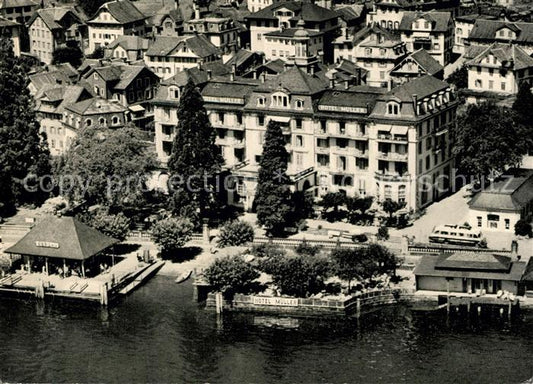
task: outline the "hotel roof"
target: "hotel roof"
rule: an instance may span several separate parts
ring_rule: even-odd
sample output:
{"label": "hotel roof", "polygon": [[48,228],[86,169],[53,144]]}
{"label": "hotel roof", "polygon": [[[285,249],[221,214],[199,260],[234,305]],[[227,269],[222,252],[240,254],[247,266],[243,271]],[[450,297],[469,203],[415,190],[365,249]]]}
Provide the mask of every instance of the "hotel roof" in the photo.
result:
{"label": "hotel roof", "polygon": [[30,232],[14,245],[6,250],[5,253],[39,256],[44,256],[52,258],[75,260],[85,260],[97,254],[120,241],[108,236],[72,217],[50,217],[37,224]]}
{"label": "hotel roof", "polygon": [[412,80],[391,90],[388,94],[396,97],[403,101],[412,101],[413,95],[417,95],[418,98],[421,99],[434,93],[448,88],[449,86],[447,83],[432,76],[427,75]]}
{"label": "hotel roof", "polygon": [[281,88],[287,90],[291,93],[312,95],[324,90],[327,86],[323,80],[316,76],[311,75],[296,67],[293,67],[268,80],[257,88],[258,91],[269,92],[277,90]]}

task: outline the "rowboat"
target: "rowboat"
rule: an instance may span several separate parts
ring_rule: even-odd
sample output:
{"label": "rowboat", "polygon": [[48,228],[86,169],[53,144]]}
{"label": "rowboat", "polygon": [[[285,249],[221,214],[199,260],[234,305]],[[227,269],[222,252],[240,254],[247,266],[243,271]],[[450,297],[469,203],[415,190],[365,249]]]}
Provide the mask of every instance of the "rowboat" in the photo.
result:
{"label": "rowboat", "polygon": [[192,270],[189,270],[182,273],[176,278],[175,282],[178,284],[183,282],[187,280],[192,274]]}

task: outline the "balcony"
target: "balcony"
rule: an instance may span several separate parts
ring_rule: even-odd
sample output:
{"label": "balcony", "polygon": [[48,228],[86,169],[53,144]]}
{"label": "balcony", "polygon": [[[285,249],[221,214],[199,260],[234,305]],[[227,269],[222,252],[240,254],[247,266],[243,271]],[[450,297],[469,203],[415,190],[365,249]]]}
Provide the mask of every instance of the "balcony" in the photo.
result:
{"label": "balcony", "polygon": [[409,174],[407,173],[401,175],[398,173],[387,172],[381,171],[377,171],[374,176],[377,181],[386,182],[409,182],[411,178]]}
{"label": "balcony", "polygon": [[355,156],[358,157],[367,158],[369,157],[369,153],[368,150],[364,151],[359,149],[355,149]]}
{"label": "balcony", "polygon": [[358,131],[352,136],[356,139],[360,139],[359,140],[363,139],[364,140],[368,139],[368,134],[366,132]]}
{"label": "balcony", "polygon": [[319,128],[315,128],[314,132],[316,137],[329,137],[328,129],[324,130],[322,128],[318,127]]}
{"label": "balcony", "polygon": [[350,148],[347,145],[346,147],[332,146],[331,148],[333,153],[347,154],[348,153]]}
{"label": "balcony", "polygon": [[317,152],[315,153],[325,154],[329,154],[330,152],[330,147],[325,147],[317,146],[315,150]]}
{"label": "balcony", "polygon": [[393,152],[389,152],[385,153],[386,152],[379,152],[377,156],[379,160],[396,161],[408,161],[408,154],[402,154]]}
{"label": "balcony", "polygon": [[384,142],[398,143],[408,143],[408,140],[407,135],[400,135],[382,134],[378,134],[377,140]]}

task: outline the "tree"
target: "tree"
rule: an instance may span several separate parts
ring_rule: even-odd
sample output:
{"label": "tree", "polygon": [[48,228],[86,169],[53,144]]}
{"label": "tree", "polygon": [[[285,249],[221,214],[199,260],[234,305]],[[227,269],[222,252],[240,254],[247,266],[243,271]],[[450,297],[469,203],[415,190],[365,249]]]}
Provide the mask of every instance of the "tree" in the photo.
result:
{"label": "tree", "polygon": [[65,47],[60,47],[53,51],[53,55],[52,64],[70,63],[73,67],[77,68],[82,64],[83,56],[82,52],[78,46],[71,47],[70,45]]}
{"label": "tree", "polygon": [[451,84],[455,85],[458,89],[464,89],[468,88],[468,70],[466,66],[467,65],[463,65],[450,74],[446,81]]}
{"label": "tree", "polygon": [[25,71],[26,66],[23,61],[14,56],[12,40],[1,36],[0,42],[0,170],[2,181],[0,185],[0,214],[4,214],[13,209],[14,204],[33,203],[41,204],[48,196],[48,192],[39,187],[39,180],[41,176],[50,175],[50,156],[45,135],[39,132],[40,127],[34,109],[34,101],[28,89],[29,80],[28,75]]}
{"label": "tree", "polygon": [[241,293],[246,294],[251,292],[254,286],[254,282],[260,275],[253,267],[244,260],[242,256],[237,255],[225,258],[220,258],[214,261],[203,273],[213,290],[218,291],[223,293],[225,297],[230,298],[236,293]]}
{"label": "tree", "polygon": [[151,171],[159,165],[154,154],[149,149],[140,130],[132,126],[127,126],[122,128],[112,129],[101,127],[92,127],[84,129],[80,132],[68,150],[59,161],[57,173],[59,178],[63,179],[62,192],[72,205],[81,205],[89,206],[100,204],[119,211],[127,207],[143,207],[145,203],[146,182]]}
{"label": "tree", "polygon": [[313,207],[314,203],[313,196],[309,194],[304,191],[294,191],[291,196],[291,205],[292,209],[289,215],[289,220],[288,220],[291,225],[298,225],[308,218],[313,217],[314,211]]}
{"label": "tree", "polygon": [[237,246],[245,244],[253,241],[254,237],[254,229],[249,223],[238,220],[228,222],[220,229],[219,236],[218,246],[222,248],[228,246]]}
{"label": "tree", "polygon": [[266,227],[268,233],[274,235],[278,235],[282,234],[290,218],[291,212],[291,196],[289,188],[289,179],[286,174],[288,161],[288,153],[285,147],[285,143],[279,123],[271,120],[267,127],[263,147],[263,153],[259,165],[258,182],[254,202],[256,206],[258,224]]}
{"label": "tree", "polygon": [[[323,208],[323,213],[332,221],[336,221],[340,219],[339,214],[339,207],[346,204],[347,198],[345,194],[340,192],[329,192],[324,195],[319,203]],[[328,210],[333,209],[332,215],[328,215]]]}
{"label": "tree", "polygon": [[521,121],[522,122],[528,125],[533,125],[533,95],[531,91],[531,86],[528,81],[524,81],[520,83],[519,89],[512,107],[513,109],[518,115]]}
{"label": "tree", "polygon": [[79,219],[88,225],[98,230],[107,235],[122,241],[125,240],[130,230],[131,220],[121,212],[114,214],[110,214],[108,208],[102,208],[78,216]]}
{"label": "tree", "polygon": [[265,263],[262,265],[268,265],[267,273],[271,274],[273,282],[278,286],[283,294],[299,297],[305,297],[319,292],[323,290],[325,286],[324,282],[330,274],[331,270],[328,260],[322,257],[314,256],[302,256],[298,255],[293,257],[275,257],[269,264]]}
{"label": "tree", "polygon": [[175,204],[171,207],[175,213],[192,203],[199,212],[199,218],[208,218],[216,205],[215,183],[217,175],[220,171],[223,161],[219,148],[215,144],[215,132],[211,125],[206,111],[203,104],[202,96],[192,81],[189,81],[184,88],[180,99],[177,114],[179,120],[168,165],[171,177],[175,182],[170,186],[173,194],[177,193],[184,195],[178,200],[186,205]]}
{"label": "tree", "polygon": [[340,278],[348,282],[348,289],[350,291],[351,281],[357,279],[363,280],[364,271],[360,270],[363,266],[362,261],[363,248],[355,248],[351,249],[347,248],[337,248],[332,251],[331,255],[334,265],[334,274]]}
{"label": "tree", "polygon": [[105,52],[105,51],[104,47],[100,46],[96,48],[95,49],[92,53],[87,56],[87,58],[92,59],[100,59],[104,58]]}
{"label": "tree", "polygon": [[314,245],[316,246],[311,245],[308,241],[304,239],[303,241],[299,243],[297,247],[295,249],[296,254],[303,256],[315,256],[321,251],[322,247],[319,245]]}
{"label": "tree", "polygon": [[78,0],[77,3],[88,17],[92,17],[96,12],[100,6],[104,4],[107,0]]}
{"label": "tree", "polygon": [[368,219],[366,212],[371,208],[373,201],[373,197],[370,196],[366,197],[346,197],[346,206],[348,210],[349,214],[349,218],[350,222],[355,223],[360,219]]}
{"label": "tree", "polygon": [[391,199],[385,199],[382,203],[383,210],[387,213],[389,214],[389,219],[392,219],[393,215],[398,211],[406,206],[406,202],[398,202]]}
{"label": "tree", "polygon": [[387,226],[383,225],[379,227],[377,235],[377,239],[380,240],[388,240],[390,236],[389,235],[388,229]]}
{"label": "tree", "polygon": [[152,232],[151,233],[153,241],[160,247],[163,255],[169,255],[179,250],[191,237],[193,226],[189,219],[185,218],[167,218],[157,222],[152,228]]}
{"label": "tree", "polygon": [[533,237],[533,233],[531,224],[526,220],[522,219],[517,221],[514,228],[515,230],[515,234],[519,236],[524,236]]}
{"label": "tree", "polygon": [[452,142],[454,142],[453,153],[456,157],[456,163],[461,174],[472,176],[479,180],[483,180],[496,171],[503,172],[507,166],[519,163],[526,151],[526,146],[522,136],[523,132],[522,127],[516,122],[516,115],[512,109],[497,106],[489,101],[484,103],[469,105],[465,114],[458,119],[458,123],[452,129]]}

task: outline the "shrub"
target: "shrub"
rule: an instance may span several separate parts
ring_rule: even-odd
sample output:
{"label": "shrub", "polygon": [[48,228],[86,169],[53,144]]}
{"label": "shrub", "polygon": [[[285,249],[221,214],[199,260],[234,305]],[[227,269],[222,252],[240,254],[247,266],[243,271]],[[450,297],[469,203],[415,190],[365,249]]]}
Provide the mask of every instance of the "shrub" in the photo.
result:
{"label": "shrub", "polygon": [[352,241],[355,242],[362,243],[368,241],[368,238],[366,234],[359,234],[357,235],[353,235],[352,237]]}
{"label": "shrub", "polygon": [[122,241],[125,240],[129,232],[132,221],[121,212],[112,216],[107,209],[98,209],[91,212],[84,213],[77,216],[81,221],[107,235]]}
{"label": "shrub", "polygon": [[318,245],[314,246],[310,244],[307,240],[303,240],[295,249],[295,252],[299,255],[315,256],[319,253],[322,247]]}
{"label": "shrub", "polygon": [[390,238],[389,234],[388,229],[387,227],[383,225],[378,229],[377,238],[379,240],[387,240]]}
{"label": "shrub", "polygon": [[246,294],[251,292],[254,286],[254,282],[260,275],[253,267],[244,260],[242,256],[237,255],[231,257],[218,259],[205,270],[204,274],[212,288],[216,291],[222,292],[226,298],[230,298],[233,294],[238,293]]}
{"label": "shrub", "polygon": [[221,229],[219,235],[218,246],[222,248],[229,246],[237,246],[248,243],[253,241],[254,237],[254,230],[252,226],[248,223],[243,221],[235,220],[236,221],[227,222]]}
{"label": "shrub", "polygon": [[168,254],[176,251],[184,245],[191,237],[193,225],[187,218],[168,218],[160,221],[155,224],[152,229],[152,239],[157,245],[161,247],[161,252],[164,254]]}
{"label": "shrub", "polygon": [[253,255],[257,257],[262,258],[276,256],[285,256],[286,254],[285,250],[278,246],[273,244],[267,243],[257,245],[253,245],[249,252]]}
{"label": "shrub", "polygon": [[515,224],[515,234],[519,236],[524,236],[533,237],[532,228],[531,224],[527,221],[522,219]]}
{"label": "shrub", "polygon": [[483,248],[487,248],[487,242],[486,238],[482,238],[480,242],[478,243],[478,247]]}

